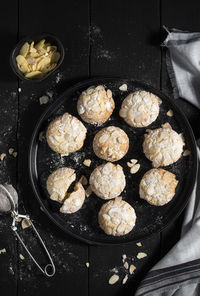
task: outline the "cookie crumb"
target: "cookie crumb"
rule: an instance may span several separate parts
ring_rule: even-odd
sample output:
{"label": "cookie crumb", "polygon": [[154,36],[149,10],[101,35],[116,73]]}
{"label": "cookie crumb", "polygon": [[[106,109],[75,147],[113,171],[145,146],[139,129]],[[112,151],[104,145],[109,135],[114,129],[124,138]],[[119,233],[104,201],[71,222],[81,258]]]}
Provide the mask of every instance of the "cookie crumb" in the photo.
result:
{"label": "cookie crumb", "polygon": [[2,153],[0,156],[0,160],[3,161],[3,160],[6,156],[6,153]]}
{"label": "cookie crumb", "polygon": [[88,269],[90,265],[89,262],[86,262],[85,264]]}
{"label": "cookie crumb", "polygon": [[22,260],[26,259],[25,258],[22,254],[19,254],[19,258]]}
{"label": "cookie crumb", "polygon": [[47,91],[46,93],[49,98],[52,98],[54,93],[52,92],[54,91]]}
{"label": "cookie crumb", "polygon": [[91,163],[91,160],[89,159],[85,159],[83,162],[84,165],[88,167],[90,167]]}
{"label": "cookie crumb", "polygon": [[129,273],[132,274],[133,274],[133,273],[136,268],[136,266],[132,264],[131,264],[129,269]]}
{"label": "cookie crumb", "polygon": [[135,244],[139,247],[143,246],[142,245],[142,244],[143,243],[139,242]]}
{"label": "cookie crumb", "polygon": [[4,248],[0,250],[0,254],[5,253],[6,253],[6,249]]}
{"label": "cookie crumb", "polygon": [[122,256],[122,260],[124,263],[127,257],[126,254],[123,254]]}
{"label": "cookie crumb", "polygon": [[125,262],[124,265],[125,269],[128,269],[129,267],[129,266],[128,262]]}
{"label": "cookie crumb", "polygon": [[30,227],[31,223],[30,224],[29,220],[25,219],[23,219],[21,223],[22,230],[23,229]]}
{"label": "cookie crumb", "polygon": [[45,95],[39,98],[40,105],[45,104],[47,104],[49,100],[49,97]]}
{"label": "cookie crumb", "polygon": [[183,156],[187,156],[191,154],[191,151],[186,149],[183,153]]}
{"label": "cookie crumb", "polygon": [[116,283],[119,279],[119,276],[115,274],[111,276],[109,280],[109,284],[112,285]]}
{"label": "cookie crumb", "polygon": [[10,155],[12,155],[14,151],[14,149],[13,148],[9,148],[8,152],[9,152]]}
{"label": "cookie crumb", "polygon": [[174,115],[172,110],[170,110],[172,109],[168,110],[167,114],[166,112],[167,116],[172,117]]}
{"label": "cookie crumb", "polygon": [[123,91],[127,91],[127,84],[122,84],[119,88],[119,90]]}
{"label": "cookie crumb", "polygon": [[125,284],[126,283],[128,279],[128,275],[125,275],[125,276],[122,281],[122,284]]}
{"label": "cookie crumb", "polygon": [[141,259],[147,256],[147,254],[143,252],[139,252],[137,255],[137,258],[140,259]]}

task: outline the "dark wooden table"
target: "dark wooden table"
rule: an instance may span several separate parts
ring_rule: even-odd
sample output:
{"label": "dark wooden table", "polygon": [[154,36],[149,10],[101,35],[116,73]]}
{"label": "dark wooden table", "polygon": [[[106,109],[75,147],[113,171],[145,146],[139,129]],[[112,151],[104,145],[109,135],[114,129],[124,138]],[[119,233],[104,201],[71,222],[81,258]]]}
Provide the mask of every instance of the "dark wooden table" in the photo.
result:
{"label": "dark wooden table", "polygon": [[[140,248],[134,243],[126,245],[107,247],[86,245],[66,235],[54,225],[42,211],[32,191],[28,175],[28,149],[30,137],[35,124],[47,105],[40,105],[39,98],[48,91],[54,93],[48,104],[49,106],[63,90],[77,82],[90,77],[99,76],[118,76],[135,78],[149,83],[172,97],[172,91],[166,71],[165,58],[165,50],[159,47],[165,35],[162,28],[163,24],[170,27],[194,31],[200,31],[200,2],[195,0],[189,1],[140,0],[124,1],[119,0],[111,1],[106,0],[40,1],[5,0],[1,2],[0,17],[0,34],[1,38],[0,53],[1,60],[0,67],[0,154],[6,152],[6,158],[0,162],[0,183],[10,182],[17,188],[20,198],[20,206],[21,212],[25,209],[29,213],[47,245],[53,257],[56,267],[56,275],[52,278],[46,278],[40,273],[14,237],[10,228],[11,218],[5,215],[0,215],[0,249],[6,248],[6,253],[0,254],[0,295],[14,296],[67,295],[133,295],[137,286],[146,273],[169,249],[179,237],[182,216],[162,233],[158,234],[143,242]],[[66,53],[65,59],[58,73],[41,83],[35,84],[20,81],[12,72],[9,63],[9,56],[11,50],[18,40],[25,36],[41,32],[49,32],[58,36],[64,45]],[[125,275],[122,260],[123,253],[127,255],[129,263],[133,261],[137,268],[135,274],[131,276],[124,286],[119,282],[111,287],[108,283],[113,268],[119,269],[120,279]],[[198,125],[200,121],[200,112],[180,98],[177,103],[185,113],[191,123],[196,137],[200,136]],[[38,252],[37,241],[32,238],[32,233],[26,228],[23,236],[33,252],[42,263],[47,263],[43,253]],[[136,254],[140,249],[149,255],[140,261],[136,259]],[[8,153],[9,148],[13,148],[18,154],[16,158]],[[90,263],[89,269],[85,265],[86,261]],[[20,259],[19,254],[25,256],[24,260]],[[22,92],[17,92],[20,87]]]}

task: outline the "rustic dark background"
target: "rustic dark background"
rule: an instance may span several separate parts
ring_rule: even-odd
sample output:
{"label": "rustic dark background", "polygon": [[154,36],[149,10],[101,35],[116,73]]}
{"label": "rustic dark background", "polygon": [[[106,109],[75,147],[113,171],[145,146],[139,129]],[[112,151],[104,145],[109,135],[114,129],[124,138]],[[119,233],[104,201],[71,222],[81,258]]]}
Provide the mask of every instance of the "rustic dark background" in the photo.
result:
{"label": "rustic dark background", "polygon": [[[20,207],[22,212],[25,207],[45,241],[53,257],[56,267],[56,275],[49,279],[41,275],[14,237],[10,228],[11,218],[5,215],[0,215],[0,249],[6,248],[6,253],[0,254],[0,295],[15,296],[78,295],[133,295],[137,286],[146,273],[169,249],[178,238],[180,230],[182,216],[164,231],[143,242],[141,249],[134,243],[127,245],[107,247],[86,245],[62,233],[47,217],[41,210],[32,191],[28,175],[28,149],[31,133],[38,119],[48,105],[40,105],[39,98],[49,90],[54,94],[48,104],[51,104],[62,91],[76,82],[93,76],[113,76],[130,77],[147,82],[172,97],[172,90],[166,70],[165,59],[165,50],[160,45],[165,36],[162,26],[173,27],[185,30],[200,31],[200,1],[129,0],[125,1],[117,0],[109,0],[38,1],[7,0],[1,2],[0,17],[0,35],[1,39],[0,52],[1,61],[0,66],[0,154],[4,152],[8,155],[0,163],[0,183],[10,182],[17,188],[20,198]],[[19,39],[28,35],[33,35],[42,32],[49,32],[59,37],[64,45],[66,53],[65,59],[58,73],[41,83],[35,84],[20,81],[12,72],[9,63],[9,56],[12,49]],[[121,255],[126,253],[129,263],[133,261],[137,268],[135,273],[124,286],[119,282],[113,286],[108,285],[108,280],[114,267],[118,270],[121,278],[125,275]],[[187,116],[193,128],[196,138],[200,137],[199,125],[200,121],[200,112],[182,99],[177,99],[177,103]],[[46,257],[38,251],[37,244],[32,235],[30,229],[25,229],[24,237],[33,252],[42,263],[46,263]],[[136,259],[136,254],[140,249],[149,255],[140,261]],[[16,159],[8,153],[9,147],[18,152]],[[85,262],[90,262],[90,268],[86,268]],[[23,254],[25,259],[21,260],[18,254]],[[19,86],[22,91],[18,92]]]}

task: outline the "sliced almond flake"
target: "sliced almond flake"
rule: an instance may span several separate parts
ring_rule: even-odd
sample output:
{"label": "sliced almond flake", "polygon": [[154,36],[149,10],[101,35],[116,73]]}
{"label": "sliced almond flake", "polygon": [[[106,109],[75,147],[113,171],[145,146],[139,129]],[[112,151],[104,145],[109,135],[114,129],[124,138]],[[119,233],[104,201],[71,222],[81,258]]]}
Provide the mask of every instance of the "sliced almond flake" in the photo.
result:
{"label": "sliced almond flake", "polygon": [[16,158],[18,153],[17,152],[13,152],[12,156],[13,154],[14,158],[15,156]]}
{"label": "sliced almond flake", "polygon": [[3,161],[3,160],[6,156],[5,152],[4,154],[3,152],[0,156],[0,160]]}
{"label": "sliced almond flake", "polygon": [[135,164],[139,161],[136,159],[132,159],[130,160],[132,164]]}
{"label": "sliced almond flake", "polygon": [[172,117],[174,115],[172,110],[170,110],[172,109],[168,110],[167,114],[166,112],[167,116]]}
{"label": "sliced almond flake", "polygon": [[26,259],[25,258],[22,254],[19,254],[19,258],[22,260]]}
{"label": "sliced almond flake", "polygon": [[86,262],[85,264],[88,269],[90,265],[89,262]]}
{"label": "sliced almond flake", "polygon": [[191,154],[191,151],[186,149],[183,153],[183,156],[187,156]]}
{"label": "sliced almond flake", "polygon": [[135,266],[132,264],[131,264],[129,269],[129,273],[132,274],[133,274],[133,273],[136,268],[136,266]]}
{"label": "sliced almond flake", "polygon": [[79,181],[83,186],[84,184],[84,186],[88,184],[88,180],[87,179],[84,175],[82,175]]}
{"label": "sliced almond flake", "polygon": [[143,243],[139,242],[135,244],[139,247],[143,246],[142,245],[142,244]]}
{"label": "sliced almond flake", "polygon": [[30,227],[31,224],[30,223],[27,219],[23,219],[21,223],[22,229],[24,229]]}
{"label": "sliced almond flake", "polygon": [[128,269],[129,267],[129,266],[128,262],[125,262],[124,265],[125,269]]}
{"label": "sliced almond flake", "polygon": [[127,166],[131,168],[135,165],[134,164],[129,162],[127,162]]}
{"label": "sliced almond flake", "polygon": [[92,194],[92,192],[91,185],[90,187],[89,185],[85,192],[87,198],[88,197]]}
{"label": "sliced almond flake", "polygon": [[109,280],[109,284],[112,285],[116,283],[119,279],[119,276],[115,274],[111,276]]}
{"label": "sliced almond flake", "polygon": [[21,92],[23,90],[20,88],[18,88],[18,92]]}
{"label": "sliced almond flake", "polygon": [[139,252],[137,255],[137,258],[140,259],[141,259],[147,256],[147,254],[143,252]]}
{"label": "sliced almond flake", "polygon": [[4,248],[0,250],[0,254],[5,253],[6,253],[6,249]]}
{"label": "sliced almond flake", "polygon": [[9,152],[10,155],[12,155],[14,151],[14,149],[13,148],[9,148],[8,152]]}
{"label": "sliced almond flake", "polygon": [[83,162],[84,165],[88,167],[90,167],[91,163],[91,160],[89,159],[85,159]]}
{"label": "sliced almond flake", "polygon": [[125,284],[126,283],[128,279],[128,275],[125,275],[125,276],[122,281],[122,284]]}
{"label": "sliced almond flake", "polygon": [[122,84],[119,88],[119,90],[123,91],[127,91],[127,84]]}
{"label": "sliced almond flake", "polygon": [[133,174],[137,173],[138,172],[140,168],[140,164],[136,164],[130,169],[130,173]]}

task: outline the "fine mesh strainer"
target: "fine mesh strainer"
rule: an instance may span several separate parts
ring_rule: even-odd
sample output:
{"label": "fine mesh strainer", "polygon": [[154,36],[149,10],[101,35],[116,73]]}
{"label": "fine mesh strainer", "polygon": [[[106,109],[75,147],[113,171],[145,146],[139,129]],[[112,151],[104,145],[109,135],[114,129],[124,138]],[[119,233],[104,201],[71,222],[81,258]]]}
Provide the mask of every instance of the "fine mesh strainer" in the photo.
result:
{"label": "fine mesh strainer", "polygon": [[[52,277],[55,273],[55,266],[52,259],[50,254],[47,249],[41,237],[35,227],[33,223],[30,219],[29,215],[23,215],[18,213],[18,195],[16,191],[12,185],[8,184],[4,184],[4,185],[0,184],[0,212],[10,212],[13,219],[13,220],[11,228],[28,254],[39,269],[42,273],[49,277]],[[17,231],[17,224],[19,220],[19,218],[22,218],[28,221],[31,227],[32,225],[33,230],[38,238],[44,249],[50,261],[49,265],[48,263],[44,268],[41,267],[33,256],[28,249]]]}

